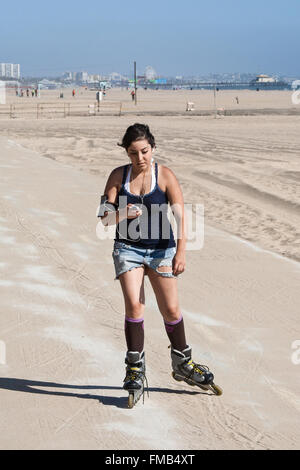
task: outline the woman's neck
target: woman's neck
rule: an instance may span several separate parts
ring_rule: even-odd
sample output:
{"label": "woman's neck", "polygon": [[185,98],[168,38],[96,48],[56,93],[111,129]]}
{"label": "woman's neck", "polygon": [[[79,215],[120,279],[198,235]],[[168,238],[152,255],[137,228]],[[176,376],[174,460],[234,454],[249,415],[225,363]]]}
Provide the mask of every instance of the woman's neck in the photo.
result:
{"label": "woman's neck", "polygon": [[135,168],[132,163],[132,176],[135,178],[140,175],[144,175],[142,176],[144,177],[151,173],[152,171],[152,161],[149,166],[148,165],[145,169]]}

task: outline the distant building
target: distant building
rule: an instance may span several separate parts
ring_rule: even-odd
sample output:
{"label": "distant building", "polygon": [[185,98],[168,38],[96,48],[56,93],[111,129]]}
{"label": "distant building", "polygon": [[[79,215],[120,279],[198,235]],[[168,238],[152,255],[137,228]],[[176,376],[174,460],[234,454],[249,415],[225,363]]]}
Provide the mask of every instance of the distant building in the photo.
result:
{"label": "distant building", "polygon": [[13,64],[13,78],[15,78],[19,79],[20,77],[20,64]]}
{"label": "distant building", "polygon": [[277,80],[277,79],[264,74],[259,74],[255,79],[250,81],[250,87],[255,87],[259,90],[260,89],[269,90],[288,89],[290,85],[286,82],[282,80]]}
{"label": "distant building", "polygon": [[19,79],[20,77],[20,64],[4,63],[0,63],[0,77],[5,78],[12,78]]}
{"label": "distant building", "polygon": [[92,83],[99,82],[101,80],[101,76],[98,74],[93,74],[89,75],[89,82]]}
{"label": "distant building", "polygon": [[58,82],[46,79],[44,79],[40,81],[38,85],[40,89],[47,89],[51,90],[52,89],[56,89],[60,87],[60,83],[58,83]]}
{"label": "distant building", "polygon": [[119,82],[123,81],[127,79],[127,77],[126,77],[121,74],[117,72],[113,72],[110,74],[109,75],[108,79],[114,82]]}
{"label": "distant building", "polygon": [[65,81],[72,81],[73,79],[73,77],[72,72],[66,71],[68,72],[66,72],[62,75],[62,79]]}
{"label": "distant building", "polygon": [[79,82],[88,82],[89,78],[89,77],[88,73],[83,71],[84,72],[78,72],[76,75],[76,81]]}
{"label": "distant building", "polygon": [[258,83],[274,83],[276,80],[274,78],[264,74],[261,74],[257,76],[255,81]]}

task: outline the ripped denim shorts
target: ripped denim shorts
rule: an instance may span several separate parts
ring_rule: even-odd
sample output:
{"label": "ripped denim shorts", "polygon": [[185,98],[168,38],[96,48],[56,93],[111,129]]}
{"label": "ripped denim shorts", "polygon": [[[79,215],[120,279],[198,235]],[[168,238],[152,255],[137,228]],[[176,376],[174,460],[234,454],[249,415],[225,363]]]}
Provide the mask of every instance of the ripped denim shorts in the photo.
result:
{"label": "ripped denim shorts", "polygon": [[174,247],[163,249],[147,249],[123,243],[124,242],[115,241],[114,245],[114,249],[112,254],[115,268],[116,276],[115,280],[119,279],[120,275],[135,268],[146,266],[154,270],[163,277],[178,278],[171,272],[166,272],[157,268],[164,266],[172,267],[172,261],[176,253],[176,247]]}

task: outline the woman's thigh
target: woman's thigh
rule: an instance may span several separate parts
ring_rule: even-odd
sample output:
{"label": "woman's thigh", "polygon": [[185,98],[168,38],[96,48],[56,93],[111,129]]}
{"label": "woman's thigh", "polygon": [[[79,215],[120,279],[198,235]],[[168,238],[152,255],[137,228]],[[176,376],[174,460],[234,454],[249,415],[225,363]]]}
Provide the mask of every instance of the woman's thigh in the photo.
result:
{"label": "woman's thigh", "polygon": [[148,276],[150,281],[157,300],[157,303],[160,311],[166,321],[175,321],[179,319],[181,315],[179,304],[178,293],[177,280],[176,278],[164,277],[149,267],[146,267],[146,272]]}
{"label": "woman's thigh", "polygon": [[138,267],[124,273],[119,276],[124,298],[126,314],[126,317],[135,319],[143,317],[145,305],[144,278],[145,271],[143,267]]}

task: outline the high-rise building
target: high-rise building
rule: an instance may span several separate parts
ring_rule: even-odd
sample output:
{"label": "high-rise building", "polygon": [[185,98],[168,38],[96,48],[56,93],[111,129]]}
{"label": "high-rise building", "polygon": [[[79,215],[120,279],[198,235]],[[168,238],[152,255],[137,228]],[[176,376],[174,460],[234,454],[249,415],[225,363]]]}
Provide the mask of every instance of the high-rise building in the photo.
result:
{"label": "high-rise building", "polygon": [[14,78],[19,79],[20,77],[20,64],[2,63],[0,63],[0,77],[9,78]]}
{"label": "high-rise building", "polygon": [[86,72],[78,72],[76,75],[76,80],[79,82],[87,82],[88,80],[88,73]]}
{"label": "high-rise building", "polygon": [[15,78],[19,79],[20,77],[20,64],[13,64],[13,78]]}

